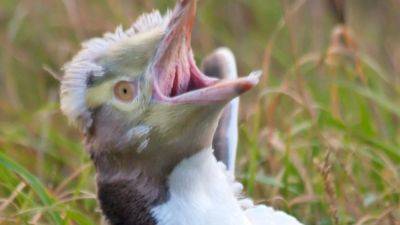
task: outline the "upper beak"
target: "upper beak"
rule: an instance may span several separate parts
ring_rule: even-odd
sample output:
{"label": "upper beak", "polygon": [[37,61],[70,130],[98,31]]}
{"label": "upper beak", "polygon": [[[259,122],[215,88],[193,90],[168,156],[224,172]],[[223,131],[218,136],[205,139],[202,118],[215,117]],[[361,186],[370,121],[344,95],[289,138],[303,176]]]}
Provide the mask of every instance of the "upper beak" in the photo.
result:
{"label": "upper beak", "polygon": [[193,27],[195,21],[197,0],[179,0],[173,12],[164,36],[160,43],[150,68],[150,73],[153,78],[153,98],[160,101],[174,103],[186,103],[193,104],[204,103],[227,102],[255,86],[258,82],[258,77],[253,75],[246,78],[224,81],[209,77],[202,73],[198,68],[193,57],[191,45],[191,39]]}
{"label": "upper beak", "polygon": [[166,34],[161,42],[156,55],[155,60],[155,64],[162,66],[170,63],[174,57],[183,51],[191,51],[191,36],[196,14],[196,10],[197,0],[179,0],[174,10],[167,28]]}
{"label": "upper beak", "polygon": [[[176,47],[181,44],[185,45],[186,48],[191,49],[191,38],[193,27],[195,21],[197,6],[197,0],[180,0],[177,5],[172,16],[171,20],[169,24],[169,32],[166,38],[165,42],[171,41],[176,43],[168,46],[170,47]],[[167,42],[163,44],[168,44]]]}

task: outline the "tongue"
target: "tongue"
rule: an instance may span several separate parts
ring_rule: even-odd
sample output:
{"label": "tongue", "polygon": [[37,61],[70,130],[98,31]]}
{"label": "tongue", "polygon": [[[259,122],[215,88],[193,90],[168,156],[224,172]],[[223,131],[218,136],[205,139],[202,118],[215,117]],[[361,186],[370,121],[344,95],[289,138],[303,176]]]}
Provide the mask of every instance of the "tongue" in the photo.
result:
{"label": "tongue", "polygon": [[187,63],[182,63],[175,66],[175,71],[173,72],[174,76],[173,79],[170,80],[164,83],[170,83],[171,85],[170,81],[173,81],[170,89],[167,86],[165,90],[171,90],[169,96],[172,97],[183,94],[184,93],[188,91],[189,91],[190,79],[190,68],[188,63],[186,62]]}

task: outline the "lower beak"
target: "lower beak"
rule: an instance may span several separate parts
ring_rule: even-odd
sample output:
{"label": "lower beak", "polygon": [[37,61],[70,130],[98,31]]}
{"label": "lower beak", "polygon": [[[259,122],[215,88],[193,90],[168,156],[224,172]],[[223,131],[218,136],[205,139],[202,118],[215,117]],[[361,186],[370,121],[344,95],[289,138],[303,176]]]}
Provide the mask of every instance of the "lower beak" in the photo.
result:
{"label": "lower beak", "polygon": [[260,77],[262,73],[261,71],[256,71],[251,73],[248,77],[241,78],[233,80],[224,80],[220,81],[213,85],[197,90],[189,92],[171,99],[168,101],[175,103],[184,103],[189,104],[193,103],[200,104],[225,103],[242,94],[250,90],[259,83]]}

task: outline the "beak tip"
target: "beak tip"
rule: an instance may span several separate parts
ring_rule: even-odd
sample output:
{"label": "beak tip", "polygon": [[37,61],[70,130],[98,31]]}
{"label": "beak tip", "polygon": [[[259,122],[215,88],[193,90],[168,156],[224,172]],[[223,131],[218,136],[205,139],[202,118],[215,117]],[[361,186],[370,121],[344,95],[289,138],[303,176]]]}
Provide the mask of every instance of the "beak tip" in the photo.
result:
{"label": "beak tip", "polygon": [[181,7],[182,5],[183,7],[189,4],[190,3],[195,3],[198,1],[196,0],[180,0]]}
{"label": "beak tip", "polygon": [[254,86],[258,84],[260,81],[261,77],[263,73],[263,71],[259,70],[258,71],[254,71],[251,73],[250,74],[248,77],[249,81],[254,84]]}
{"label": "beak tip", "polygon": [[186,11],[185,15],[186,14],[190,14],[194,17],[196,13],[196,10],[197,0],[180,0],[178,3],[180,9]]}
{"label": "beak tip", "polygon": [[241,83],[241,84],[239,87],[239,93],[242,94],[250,90],[256,86],[260,81],[260,79],[262,75],[262,71],[254,71],[246,78],[246,82]]}

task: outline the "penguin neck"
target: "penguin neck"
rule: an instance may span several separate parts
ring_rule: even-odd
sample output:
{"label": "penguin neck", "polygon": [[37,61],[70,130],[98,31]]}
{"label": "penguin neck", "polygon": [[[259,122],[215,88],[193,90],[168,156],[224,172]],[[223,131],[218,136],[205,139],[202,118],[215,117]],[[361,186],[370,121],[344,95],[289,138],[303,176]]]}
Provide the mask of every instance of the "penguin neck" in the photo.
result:
{"label": "penguin neck", "polygon": [[[151,225],[168,225],[172,224],[176,225],[185,224],[195,218],[201,218],[194,224],[230,224],[234,225],[239,224],[246,224],[242,211],[240,208],[229,179],[221,163],[218,163],[214,156],[211,147],[198,152],[195,154],[180,161],[165,178],[155,177],[150,176],[143,170],[139,168],[125,172],[112,173],[112,176],[101,174],[97,174],[98,196],[104,215],[112,225],[132,225],[136,224]],[[211,221],[210,212],[214,217]],[[96,165],[100,163],[100,161],[96,161]]]}
{"label": "penguin neck", "polygon": [[[105,216],[111,225],[117,225],[124,224],[129,225],[133,224],[154,225],[158,225],[157,220],[152,213],[152,209],[167,202],[171,197],[170,190],[176,190],[168,185],[175,185],[177,182],[169,182],[170,179],[177,179],[173,175],[176,170],[181,167],[180,165],[201,152],[208,152],[212,157],[212,152],[210,149],[194,151],[193,155],[175,159],[175,162],[167,166],[160,163],[161,159],[155,160],[145,160],[146,156],[139,156],[133,151],[114,151],[104,150],[100,151],[92,148],[94,145],[87,145],[92,153],[92,159],[95,165],[97,174],[96,181],[97,179],[98,198],[100,205]],[[192,170],[198,166],[201,168],[200,164],[193,165]],[[179,177],[180,181],[186,177]],[[167,161],[164,158],[163,162]]]}

